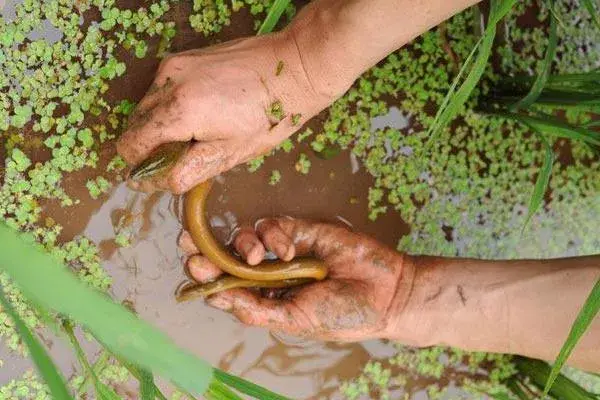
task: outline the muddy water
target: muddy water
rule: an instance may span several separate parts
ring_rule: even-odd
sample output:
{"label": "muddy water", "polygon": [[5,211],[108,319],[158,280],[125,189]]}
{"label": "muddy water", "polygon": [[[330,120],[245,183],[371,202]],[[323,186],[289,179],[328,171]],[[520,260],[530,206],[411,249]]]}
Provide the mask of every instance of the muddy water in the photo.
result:
{"label": "muddy water", "polygon": [[[393,347],[377,341],[361,344],[326,344],[275,336],[262,329],[244,327],[228,315],[205,306],[201,300],[177,305],[173,296],[178,284],[186,279],[182,266],[183,256],[175,244],[182,227],[179,219],[180,201],[169,194],[148,195],[133,193],[122,184],[90,219],[83,233],[101,246],[105,260],[104,265],[114,278],[113,293],[116,298],[132,303],[140,316],[156,325],[180,344],[216,365],[262,383],[293,398],[329,397],[341,381],[355,376],[363,364],[375,354],[381,356],[393,354]],[[312,172],[307,176],[299,174],[293,167],[297,154],[290,153],[269,159],[260,171],[250,174],[242,166],[218,178],[209,201],[209,217],[214,225],[216,235],[222,242],[228,238],[232,228],[240,224],[252,224],[259,216],[284,215],[352,224],[355,229],[372,235],[392,245],[407,228],[398,217],[381,218],[379,223],[371,223],[367,217],[365,200],[370,178],[361,168],[354,174],[348,153],[342,153],[332,160],[321,160],[312,156]],[[114,246],[114,226],[122,215],[133,215],[134,237],[132,246],[120,249]],[[283,178],[277,186],[267,184],[272,167],[280,170]]]}

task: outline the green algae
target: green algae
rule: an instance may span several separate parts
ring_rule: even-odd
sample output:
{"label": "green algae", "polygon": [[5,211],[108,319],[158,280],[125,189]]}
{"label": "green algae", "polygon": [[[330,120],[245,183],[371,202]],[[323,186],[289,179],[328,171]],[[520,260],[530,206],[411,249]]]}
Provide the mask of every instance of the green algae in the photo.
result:
{"label": "green algae", "polygon": [[[255,31],[258,31],[261,24],[269,9],[276,0],[234,0],[230,1],[222,0],[194,0],[192,13],[189,17],[190,24],[194,30],[208,36],[218,33],[226,26],[230,25],[231,21],[232,13],[237,12],[241,9],[246,6],[249,10],[252,16],[256,17],[254,24]],[[296,10],[294,4],[290,3],[285,9],[285,14],[288,21],[295,15]],[[277,71],[281,72],[278,66]]]}

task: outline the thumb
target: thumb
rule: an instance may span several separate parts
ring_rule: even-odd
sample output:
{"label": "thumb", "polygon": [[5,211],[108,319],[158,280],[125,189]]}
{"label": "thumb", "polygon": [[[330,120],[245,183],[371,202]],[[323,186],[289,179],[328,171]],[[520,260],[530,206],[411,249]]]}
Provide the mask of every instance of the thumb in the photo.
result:
{"label": "thumb", "polygon": [[207,299],[207,303],[212,306],[219,309],[230,312],[243,323],[251,326],[264,327],[270,330],[274,330],[284,332],[291,334],[306,334],[312,331],[313,325],[306,315],[293,303],[287,300],[273,299],[260,297],[258,293],[252,292],[246,289],[232,289],[214,294]]}

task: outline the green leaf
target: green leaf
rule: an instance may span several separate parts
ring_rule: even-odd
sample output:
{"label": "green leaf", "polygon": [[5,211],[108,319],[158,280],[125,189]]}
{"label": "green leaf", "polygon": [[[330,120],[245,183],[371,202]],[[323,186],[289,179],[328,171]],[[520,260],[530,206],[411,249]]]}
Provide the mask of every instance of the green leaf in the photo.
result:
{"label": "green leaf", "polygon": [[596,283],[575,320],[568,336],[556,359],[544,388],[544,394],[548,394],[551,389],[563,366],[578,342],[590,325],[600,310],[600,278]]}
{"label": "green leaf", "polygon": [[582,0],[582,2],[585,7],[591,15],[595,24],[596,24],[599,29],[600,27],[600,18],[598,9],[597,5],[594,0]]}
{"label": "green leaf", "polygon": [[[533,84],[529,92],[526,96],[511,107],[513,109],[526,108],[533,104],[540,96],[548,80],[556,51],[558,39],[557,30],[557,20],[555,17],[551,17],[550,26],[549,41],[542,67],[540,72]],[[553,7],[555,1],[549,1],[549,6]]]}
{"label": "green leaf", "polygon": [[5,313],[13,320],[16,330],[22,340],[28,348],[30,355],[38,370],[48,387],[53,398],[59,400],[67,400],[72,399],[62,377],[59,372],[58,368],[53,362],[46,351],[21,319],[5,296],[2,288],[0,288],[0,302]]}
{"label": "green leaf", "polygon": [[532,195],[529,202],[528,211],[522,230],[524,230],[532,217],[537,211],[543,203],[544,196],[548,187],[549,182],[555,157],[552,147],[546,138],[539,132],[538,135],[542,141],[545,151],[544,160],[536,181]]}
{"label": "green leaf", "polygon": [[23,172],[32,164],[30,160],[25,153],[23,153],[20,149],[16,148],[12,149],[11,157],[15,164],[16,171]]}
{"label": "green leaf", "polygon": [[151,370],[172,381],[178,386],[191,393],[200,395],[207,389],[212,376],[212,369],[210,365],[176,346],[168,337],[145,322],[137,318],[123,307],[115,303],[103,294],[89,287],[80,281],[65,267],[46,253],[41,250],[40,246],[25,242],[22,237],[6,226],[0,224],[0,241],[3,245],[3,250],[0,254],[0,269],[5,271],[28,298],[66,316],[85,327],[112,352],[146,369]]}
{"label": "green leaf", "polygon": [[210,385],[208,390],[205,395],[208,400],[244,400],[234,392],[227,386],[223,383],[218,380],[213,380]]}
{"label": "green leaf", "polygon": [[288,398],[268,390],[251,382],[216,368],[214,368],[213,372],[215,379],[221,381],[227,385],[245,394],[258,399],[265,400],[288,400]]}
{"label": "green leaf", "polygon": [[67,321],[64,322],[63,327],[75,351],[78,361],[85,371],[86,375],[92,379],[96,393],[97,398],[101,400],[121,400],[114,390],[103,383],[99,380],[94,370],[90,364],[77,338],[74,333],[71,323]]}
{"label": "green leaf", "polygon": [[538,113],[538,117],[519,115],[517,119],[528,125],[533,129],[547,135],[582,141],[592,145],[600,145],[600,133],[594,131],[583,127],[578,127],[564,122],[550,115]]}
{"label": "green leaf", "polygon": [[140,376],[139,380],[140,386],[140,400],[154,400],[156,396],[154,380],[152,373],[142,369],[140,369]]}
{"label": "green leaf", "polygon": [[575,126],[567,123],[551,115],[538,112],[536,116],[526,115],[494,110],[484,110],[481,112],[519,121],[528,126],[533,130],[547,136],[559,137],[569,139],[581,141],[591,145],[600,146],[600,133],[590,129],[585,126]]}
{"label": "green leaf", "polygon": [[[458,113],[469,97],[483,75],[490,56],[496,32],[496,25],[512,8],[517,0],[503,0],[493,2],[493,6],[490,15],[490,20],[481,39],[479,40],[461,68],[458,74],[454,80],[436,115],[434,120],[427,133],[429,137],[426,147],[427,150],[433,141],[440,133]],[[470,71],[458,89],[456,89],[470,66]],[[471,65],[471,61],[476,53],[477,55]]]}
{"label": "green leaf", "polygon": [[265,19],[259,29],[257,33],[259,35],[272,32],[283,13],[287,7],[290,3],[290,0],[275,0],[270,9]]}

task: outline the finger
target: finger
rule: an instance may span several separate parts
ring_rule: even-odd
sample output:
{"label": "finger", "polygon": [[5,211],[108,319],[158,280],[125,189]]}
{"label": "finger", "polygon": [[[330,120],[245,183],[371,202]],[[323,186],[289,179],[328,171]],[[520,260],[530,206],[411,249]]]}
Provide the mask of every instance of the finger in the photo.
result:
{"label": "finger", "polygon": [[181,234],[179,235],[178,242],[179,247],[186,256],[191,256],[198,253],[199,251],[194,242],[190,234],[187,230],[182,230]]}
{"label": "finger", "polygon": [[262,243],[259,239],[255,231],[250,227],[241,227],[236,233],[235,238],[233,243],[236,250],[247,263],[251,265],[256,265],[264,259],[266,251]]}
{"label": "finger", "polygon": [[289,301],[263,298],[257,294],[246,289],[233,289],[215,294],[207,299],[207,303],[216,308],[233,313],[242,323],[253,326],[263,327],[273,330],[281,331],[292,334],[307,334],[314,330],[312,323],[308,318],[299,308]]}
{"label": "finger", "polygon": [[256,229],[259,236],[267,248],[271,251],[280,259],[285,261],[289,261],[294,258],[296,251],[292,238],[282,230],[277,219],[263,219],[257,223]]}
{"label": "finger", "polygon": [[356,234],[343,227],[335,225],[287,217],[273,219],[273,224],[277,224],[279,230],[289,237],[293,244],[297,255],[302,255],[313,253],[318,257],[325,260],[336,261],[331,258],[341,255],[357,257],[359,256],[358,248],[366,248],[365,244],[371,240],[361,235]]}
{"label": "finger", "polygon": [[213,140],[209,142],[197,142],[192,144],[184,155],[179,160],[170,172],[168,179],[168,187],[164,187],[176,194],[182,194],[198,184],[207,180],[227,170],[233,166],[230,162],[231,157],[227,155],[236,150],[230,148],[231,144],[226,141]]}
{"label": "finger", "polygon": [[208,260],[207,258],[200,255],[193,255],[187,260],[186,265],[187,271],[190,277],[197,282],[202,283],[209,282],[214,280],[224,273],[223,271]]}
{"label": "finger", "polygon": [[126,182],[129,189],[145,193],[153,193],[157,191],[162,191],[169,187],[168,182],[168,175],[162,174],[140,180],[136,180],[130,179]]}
{"label": "finger", "polygon": [[132,118],[132,122],[128,128],[122,135],[117,144],[117,151],[125,160],[128,164],[135,165],[147,158],[155,148],[162,144],[177,141],[190,141],[195,132],[191,129],[186,127],[186,111],[181,102],[172,91],[165,93],[159,104],[154,108],[139,110]]}

